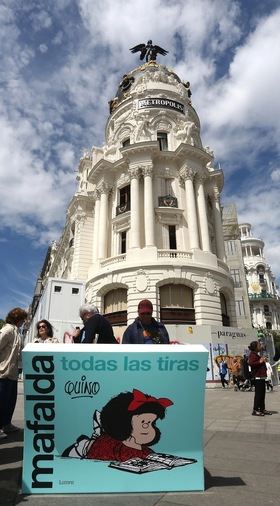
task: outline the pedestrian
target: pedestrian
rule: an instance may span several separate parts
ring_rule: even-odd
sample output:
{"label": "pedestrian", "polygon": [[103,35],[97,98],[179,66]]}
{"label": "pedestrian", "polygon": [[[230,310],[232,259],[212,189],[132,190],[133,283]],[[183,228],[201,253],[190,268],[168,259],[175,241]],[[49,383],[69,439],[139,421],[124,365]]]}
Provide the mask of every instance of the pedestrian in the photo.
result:
{"label": "pedestrian", "polygon": [[231,368],[230,368],[232,376],[232,379],[235,391],[240,389],[241,371],[241,357],[237,356],[239,357],[233,357],[231,364]]}
{"label": "pedestrian", "polygon": [[223,358],[219,363],[219,371],[222,387],[224,388],[229,385],[229,382],[225,379],[225,375],[226,377],[228,371],[228,367],[226,362]]}
{"label": "pedestrian", "polygon": [[53,335],[53,328],[49,321],[48,321],[44,319],[39,321],[38,321],[36,325],[37,329],[37,335],[33,341],[35,343],[44,343],[48,344],[53,343],[57,343],[60,341],[55,337]]}
{"label": "pedestrian", "polygon": [[19,330],[27,317],[27,311],[17,307],[11,310],[7,315],[5,320],[5,324],[0,331],[0,439],[6,438],[8,434],[20,429],[11,423],[16,404],[19,367],[19,363],[22,344],[21,336]]}
{"label": "pedestrian", "polygon": [[268,356],[267,358],[266,365],[266,371],[267,375],[266,380],[266,388],[268,392],[271,388],[271,391],[273,391],[273,387],[272,376],[273,372],[272,367],[268,360]]}
{"label": "pedestrian", "polygon": [[251,342],[249,347],[250,353],[248,359],[248,363],[251,368],[251,372],[252,378],[254,382],[255,388],[254,402],[252,414],[254,416],[259,416],[269,415],[273,414],[265,409],[265,396],[266,388],[265,383],[267,375],[266,362],[266,358],[259,355],[261,348],[261,343],[258,341]]}
{"label": "pedestrian", "polygon": [[128,326],[123,335],[122,344],[169,344],[169,336],[164,324],[156,320],[152,316],[153,310],[153,306],[150,300],[144,299],[138,303],[138,316],[132,324]]}
{"label": "pedestrian", "polygon": [[96,306],[89,304],[85,304],[80,307],[80,316],[83,321],[84,325],[80,332],[77,341],[75,338],[75,342],[99,344],[118,344],[114,336],[112,327],[110,323],[104,316],[100,314]]}

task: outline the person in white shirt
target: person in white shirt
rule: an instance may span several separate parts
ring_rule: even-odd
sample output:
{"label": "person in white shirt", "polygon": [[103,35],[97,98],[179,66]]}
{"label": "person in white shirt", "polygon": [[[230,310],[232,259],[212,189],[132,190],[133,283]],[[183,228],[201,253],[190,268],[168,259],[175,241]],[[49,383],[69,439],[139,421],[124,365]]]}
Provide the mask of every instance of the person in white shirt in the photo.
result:
{"label": "person in white shirt", "polygon": [[5,320],[6,324],[0,329],[0,440],[6,438],[9,433],[19,430],[19,428],[13,425],[11,422],[16,404],[19,367],[19,363],[22,345],[21,335],[19,329],[27,318],[27,312],[20,308],[13,308],[8,314]]}

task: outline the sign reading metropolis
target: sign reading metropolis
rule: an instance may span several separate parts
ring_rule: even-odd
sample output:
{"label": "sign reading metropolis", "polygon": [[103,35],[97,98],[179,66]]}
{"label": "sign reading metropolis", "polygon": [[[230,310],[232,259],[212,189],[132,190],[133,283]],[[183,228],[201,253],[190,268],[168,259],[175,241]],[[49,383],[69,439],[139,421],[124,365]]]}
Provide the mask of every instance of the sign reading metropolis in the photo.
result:
{"label": "sign reading metropolis", "polygon": [[138,100],[138,111],[139,109],[150,108],[165,108],[175,110],[180,113],[185,114],[185,108],[184,104],[182,104],[176,101],[171,99],[159,98],[150,98],[146,99],[142,99]]}
{"label": "sign reading metropolis", "polygon": [[162,345],[158,346],[138,345],[112,345],[28,344],[23,351],[25,410],[23,481],[23,492],[28,494],[73,493],[105,493],[179,491],[204,490],[203,441],[204,397],[208,352],[202,345]]}

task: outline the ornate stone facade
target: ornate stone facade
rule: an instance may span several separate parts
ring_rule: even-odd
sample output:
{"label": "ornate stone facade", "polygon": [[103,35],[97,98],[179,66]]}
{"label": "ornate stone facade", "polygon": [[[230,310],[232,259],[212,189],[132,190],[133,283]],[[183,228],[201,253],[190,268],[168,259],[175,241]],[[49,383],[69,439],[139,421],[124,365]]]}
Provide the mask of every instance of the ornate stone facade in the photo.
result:
{"label": "ornate stone facade", "polygon": [[[110,113],[105,130],[105,145],[101,148],[94,148],[81,159],[78,173],[79,187],[69,206],[64,233],[53,257],[50,275],[85,280],[87,301],[93,302],[115,322],[123,324],[122,316],[129,323],[135,318],[139,299],[147,297],[154,303],[154,315],[170,322],[236,326],[233,283],[226,264],[219,197],[223,184],[223,174],[213,166],[213,151],[201,144],[199,118],[191,103],[186,86],[173,71],[155,62],[150,62],[137,68],[127,75],[127,86],[120,86],[110,104]],[[73,254],[67,257],[70,238]],[[66,268],[60,266],[68,258]],[[164,203],[172,201],[172,206]]]}
{"label": "ornate stone facade", "polygon": [[245,267],[252,318],[252,322],[255,327],[261,327],[274,330],[280,330],[280,297],[273,273],[270,266],[267,262],[264,256],[264,244],[263,240],[256,237],[252,234],[251,226],[248,222],[240,225],[241,239],[243,259]]}

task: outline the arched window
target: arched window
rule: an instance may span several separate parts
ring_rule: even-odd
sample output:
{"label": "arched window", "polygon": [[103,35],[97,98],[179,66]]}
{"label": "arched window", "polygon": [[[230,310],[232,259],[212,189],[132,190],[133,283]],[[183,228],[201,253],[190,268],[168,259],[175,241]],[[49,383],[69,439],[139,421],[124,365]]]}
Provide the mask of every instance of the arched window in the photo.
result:
{"label": "arched window", "polygon": [[109,320],[112,325],[127,325],[127,289],[119,288],[120,289],[115,289],[108,292],[104,297],[104,316]]}
{"label": "arched window", "polygon": [[221,291],[220,294],[220,300],[222,316],[222,325],[225,326],[230,326],[230,319],[228,314],[226,298],[224,294]]}
{"label": "arched window", "polygon": [[164,132],[161,131],[157,132],[157,140],[159,144],[159,149],[162,151],[168,150],[168,137],[167,132]]}
{"label": "arched window", "polygon": [[257,273],[259,278],[259,282],[261,285],[265,284],[265,270],[263,266],[262,265],[258,265],[260,266],[257,266]]}
{"label": "arched window", "polygon": [[190,287],[180,284],[172,284],[168,285],[164,285],[160,287],[160,319],[165,323],[170,323],[174,324],[176,323],[195,324],[195,314],[193,298],[193,291]]}

